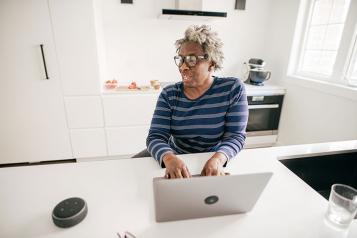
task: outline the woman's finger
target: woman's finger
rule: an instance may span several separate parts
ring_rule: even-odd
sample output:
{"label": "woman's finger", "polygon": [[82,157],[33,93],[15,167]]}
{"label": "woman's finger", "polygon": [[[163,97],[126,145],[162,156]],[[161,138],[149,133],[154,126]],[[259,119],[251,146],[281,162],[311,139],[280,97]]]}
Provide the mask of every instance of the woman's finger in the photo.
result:
{"label": "woman's finger", "polygon": [[217,169],[213,169],[212,171],[212,175],[215,176],[219,176],[220,175],[220,171]]}
{"label": "woman's finger", "polygon": [[171,171],[169,174],[170,178],[171,179],[176,178],[175,173]]}
{"label": "woman's finger", "polygon": [[183,168],[182,173],[182,174],[184,178],[188,178],[191,177],[191,176],[187,168],[188,167]]}
{"label": "woman's finger", "polygon": [[206,168],[205,171],[205,176],[212,176],[213,175],[212,172],[213,172],[212,169],[208,168]]}
{"label": "woman's finger", "polygon": [[180,171],[179,169],[175,171],[175,174],[176,178],[183,178],[181,171],[181,169]]}

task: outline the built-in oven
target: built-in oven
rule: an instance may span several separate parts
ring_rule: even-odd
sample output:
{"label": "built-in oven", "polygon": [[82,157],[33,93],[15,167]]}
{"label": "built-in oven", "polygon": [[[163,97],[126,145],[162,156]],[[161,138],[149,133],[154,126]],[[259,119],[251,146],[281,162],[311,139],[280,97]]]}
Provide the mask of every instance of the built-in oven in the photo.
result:
{"label": "built-in oven", "polygon": [[256,95],[254,96],[248,96],[248,101],[249,115],[247,127],[247,141],[246,148],[266,146],[270,146],[274,144],[277,140],[278,131],[280,118],[284,97],[284,95]]}

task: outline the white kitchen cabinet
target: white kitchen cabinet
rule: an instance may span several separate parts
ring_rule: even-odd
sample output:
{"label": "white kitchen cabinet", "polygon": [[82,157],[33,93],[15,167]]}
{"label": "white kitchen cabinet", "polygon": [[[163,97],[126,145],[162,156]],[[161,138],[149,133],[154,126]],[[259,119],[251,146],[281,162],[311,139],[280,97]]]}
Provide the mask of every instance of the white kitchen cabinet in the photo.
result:
{"label": "white kitchen cabinet", "polygon": [[73,152],[75,158],[83,158],[99,156],[108,156],[107,150],[107,146],[105,133],[104,128],[97,128],[95,129],[72,129],[70,133],[72,142]]}
{"label": "white kitchen cabinet", "polygon": [[65,97],[65,103],[68,121],[68,125],[70,129],[87,128],[93,128],[104,127],[103,111],[101,97],[99,96],[76,96],[72,97]]}
{"label": "white kitchen cabinet", "polygon": [[[63,96],[62,95],[58,67],[56,61],[56,53],[53,39],[49,9],[47,0],[2,0],[0,4],[0,77],[1,82],[0,93],[0,107],[1,111],[0,124],[0,163],[10,163],[68,159],[73,157],[69,137],[69,133],[66,122]],[[43,44],[43,51],[47,67],[48,79],[46,79],[44,61],[41,54],[40,44]]]}
{"label": "white kitchen cabinet", "polygon": [[108,145],[108,155],[128,155],[135,154],[146,148],[146,138],[148,134],[149,124],[144,126],[127,126],[123,127],[107,128],[106,130]]}
{"label": "white kitchen cabinet", "polygon": [[154,93],[142,94],[138,93],[132,94],[110,95],[103,96],[103,100],[104,114],[106,129],[108,148],[108,155],[122,155],[135,154],[146,148],[146,139],[157,100],[159,93]]}
{"label": "white kitchen cabinet", "polygon": [[131,126],[150,125],[151,121],[155,107],[158,96],[157,92],[150,94],[139,94],[117,95],[113,95],[103,96],[104,113],[105,121],[106,126]]}
{"label": "white kitchen cabinet", "polygon": [[54,36],[56,45],[60,69],[64,95],[68,96],[81,95],[101,95],[98,54],[97,39],[95,24],[95,12],[92,0],[49,0],[50,9],[53,27]]}

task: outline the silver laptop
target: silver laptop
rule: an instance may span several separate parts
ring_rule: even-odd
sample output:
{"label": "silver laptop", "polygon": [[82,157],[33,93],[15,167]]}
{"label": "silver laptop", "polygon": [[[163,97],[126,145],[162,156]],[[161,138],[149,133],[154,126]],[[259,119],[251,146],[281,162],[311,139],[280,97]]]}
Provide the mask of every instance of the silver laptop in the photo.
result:
{"label": "silver laptop", "polygon": [[158,222],[170,221],[197,218],[243,213],[250,211],[254,206],[273,174],[270,172],[259,173],[235,175],[204,177],[194,177],[186,179],[176,179],[154,178],[153,181],[155,206],[156,220]]}

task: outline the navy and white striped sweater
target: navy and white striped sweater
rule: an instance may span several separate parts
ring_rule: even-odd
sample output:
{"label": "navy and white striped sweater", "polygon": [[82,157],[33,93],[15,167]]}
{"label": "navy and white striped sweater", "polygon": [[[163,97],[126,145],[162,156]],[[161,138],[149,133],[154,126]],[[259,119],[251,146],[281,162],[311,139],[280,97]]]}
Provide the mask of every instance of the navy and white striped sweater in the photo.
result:
{"label": "navy and white striped sweater", "polygon": [[148,136],[146,142],[148,151],[162,166],[162,158],[166,153],[171,152],[178,154],[209,152],[219,152],[224,153],[228,160],[236,156],[243,147],[246,136],[246,129],[248,117],[248,107],[247,98],[244,85],[241,80],[234,78],[221,78],[215,77],[211,87],[201,96],[194,100],[188,99],[183,92],[183,83],[181,82],[165,87],[159,96],[152,120]]}

